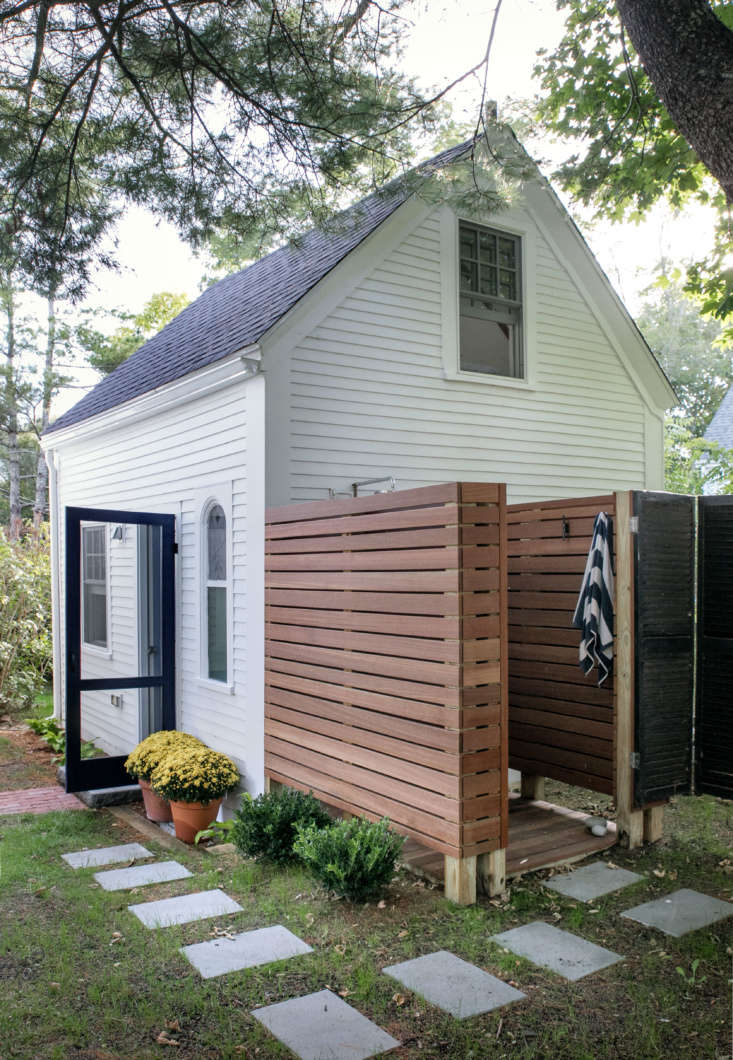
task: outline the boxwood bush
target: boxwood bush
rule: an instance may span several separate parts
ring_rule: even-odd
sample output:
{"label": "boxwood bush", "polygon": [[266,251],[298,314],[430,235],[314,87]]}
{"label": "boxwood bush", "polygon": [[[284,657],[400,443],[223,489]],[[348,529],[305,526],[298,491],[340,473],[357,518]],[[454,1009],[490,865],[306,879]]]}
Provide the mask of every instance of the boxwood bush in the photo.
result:
{"label": "boxwood bush", "polygon": [[242,854],[251,857],[265,857],[277,863],[284,863],[294,859],[293,845],[298,825],[311,825],[317,829],[330,824],[331,818],[312,794],[284,788],[252,798],[248,793],[243,794],[241,807],[236,813],[231,835],[231,839]]}
{"label": "boxwood bush", "polygon": [[391,830],[387,818],[374,823],[361,817],[339,821],[321,829],[312,824],[299,826],[294,846],[295,853],[327,888],[354,901],[365,901],[375,897],[390,883],[396,871],[396,862],[405,839]]}

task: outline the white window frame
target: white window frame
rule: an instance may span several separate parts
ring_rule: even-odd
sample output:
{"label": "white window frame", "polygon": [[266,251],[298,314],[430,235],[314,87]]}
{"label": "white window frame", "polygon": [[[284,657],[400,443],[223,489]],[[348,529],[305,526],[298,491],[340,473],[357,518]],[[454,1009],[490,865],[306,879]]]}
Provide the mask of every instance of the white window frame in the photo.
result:
{"label": "white window frame", "polygon": [[[108,659],[112,658],[111,641],[110,577],[110,526],[106,523],[85,522],[81,524],[80,530],[81,538],[80,542],[81,610],[81,641],[83,650],[97,656]],[[104,528],[105,560],[105,591],[106,643],[103,645],[85,640],[85,617],[84,568],[85,530]]]}
{"label": "white window frame", "polygon": [[[442,274],[442,320],[443,326],[442,353],[444,377],[449,380],[489,386],[528,390],[535,388],[536,370],[536,298],[530,279],[536,276],[536,233],[528,220],[509,210],[497,216],[479,217],[463,212],[458,216],[449,206],[443,206],[440,216]],[[460,369],[460,335],[459,230],[460,222],[489,229],[500,234],[505,233],[520,240],[522,318],[521,323],[521,357],[524,370],[522,377],[502,376],[484,372],[474,372]]]}
{"label": "white window frame", "polygon": [[[200,655],[198,683],[206,688],[229,694],[234,693],[233,672],[233,581],[232,484],[228,482],[216,486],[200,498],[197,506],[199,514],[197,535],[198,549],[199,613]],[[210,584],[222,585],[226,588],[227,654],[227,677],[224,682],[209,677],[208,652],[208,611],[207,590]],[[208,577],[208,550],[207,527],[209,514],[214,506],[220,506],[224,513],[226,522],[226,579],[224,583],[210,583]]]}

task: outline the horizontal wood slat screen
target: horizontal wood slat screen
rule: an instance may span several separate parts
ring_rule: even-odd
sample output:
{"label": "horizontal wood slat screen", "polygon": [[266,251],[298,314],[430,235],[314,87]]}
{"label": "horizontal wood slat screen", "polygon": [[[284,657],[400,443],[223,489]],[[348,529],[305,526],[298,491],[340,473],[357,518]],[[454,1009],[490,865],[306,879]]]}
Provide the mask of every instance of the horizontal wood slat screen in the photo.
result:
{"label": "horizontal wood slat screen", "polygon": [[614,795],[614,676],[613,672],[599,689],[596,670],[586,677],[577,665],[580,634],[571,624],[591,542],[595,516],[602,510],[615,519],[615,494],[594,497],[513,505],[507,507],[509,612],[509,765],[523,772],[547,777]]}
{"label": "horizontal wood slat screen", "polygon": [[432,849],[457,858],[472,857],[507,845],[506,665],[506,488],[493,484],[451,484],[346,500],[315,502],[269,510],[266,529],[266,679],[265,768],[268,778],[307,791],[341,810],[374,818],[388,816],[396,828]]}

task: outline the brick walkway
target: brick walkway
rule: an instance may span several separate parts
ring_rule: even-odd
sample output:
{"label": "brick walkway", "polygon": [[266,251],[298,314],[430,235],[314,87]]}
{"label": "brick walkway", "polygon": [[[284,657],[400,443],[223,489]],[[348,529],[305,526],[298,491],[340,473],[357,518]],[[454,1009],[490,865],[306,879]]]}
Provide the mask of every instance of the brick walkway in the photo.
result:
{"label": "brick walkway", "polygon": [[86,808],[82,802],[73,795],[65,793],[62,789],[57,786],[52,787],[0,792],[0,815],[5,815],[23,813],[43,813],[60,810],[78,810]]}

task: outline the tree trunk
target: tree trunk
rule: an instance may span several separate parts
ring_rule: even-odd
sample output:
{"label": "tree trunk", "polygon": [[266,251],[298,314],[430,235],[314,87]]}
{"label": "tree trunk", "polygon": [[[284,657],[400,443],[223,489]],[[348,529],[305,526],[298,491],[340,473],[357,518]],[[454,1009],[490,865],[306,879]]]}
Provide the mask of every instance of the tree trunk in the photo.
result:
{"label": "tree trunk", "polygon": [[617,0],[619,13],[646,72],[679,133],[684,137],[722,187],[729,202],[733,202],[733,34],[716,16],[707,0]]}
{"label": "tree trunk", "polygon": [[9,537],[11,541],[19,541],[22,531],[21,471],[21,455],[18,440],[18,423],[17,392],[15,376],[15,297],[10,278],[6,276],[2,294],[2,299],[7,321],[6,335],[5,403],[8,456],[9,517]]}
{"label": "tree trunk", "polygon": [[[56,332],[55,300],[53,291],[48,297],[47,304],[48,310],[47,341],[45,354],[40,435],[48,426],[50,419],[51,402],[54,389],[54,368]],[[48,468],[42,448],[38,456],[35,486],[35,496],[33,508],[33,525],[36,535],[43,522],[47,507]]]}

